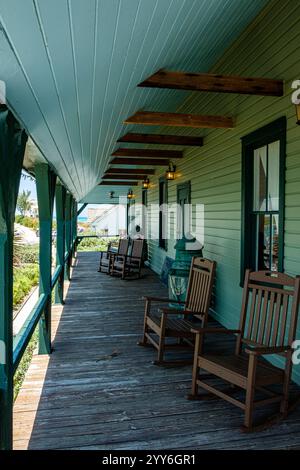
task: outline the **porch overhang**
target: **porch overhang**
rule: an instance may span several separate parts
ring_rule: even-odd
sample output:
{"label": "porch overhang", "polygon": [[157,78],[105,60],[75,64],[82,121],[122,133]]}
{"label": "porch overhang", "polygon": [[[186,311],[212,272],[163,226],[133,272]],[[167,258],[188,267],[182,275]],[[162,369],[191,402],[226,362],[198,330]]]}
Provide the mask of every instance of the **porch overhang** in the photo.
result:
{"label": "porch overhang", "polygon": [[[98,185],[109,163],[119,137],[133,130],[133,125],[124,127],[123,121],[141,109],[164,112],[174,112],[183,102],[187,95],[187,91],[137,88],[139,84],[162,68],[178,70],[207,72],[266,4],[267,0],[225,2],[221,0],[196,2],[142,0],[100,2],[93,0],[89,2],[75,1],[29,2],[1,1],[0,30],[0,42],[1,78],[6,84],[6,100],[9,107],[24,126],[40,151],[30,153],[24,164],[30,169],[43,158],[47,160],[63,183],[78,201],[107,203],[107,188]],[[202,130],[181,130],[184,136],[195,136],[201,140]],[[129,187],[111,187],[118,195],[126,195]],[[16,10],[26,28],[21,28],[16,18]],[[139,132],[145,133],[149,132],[148,126],[140,126]],[[160,132],[158,127],[150,133]],[[124,142],[125,149],[130,144]]]}

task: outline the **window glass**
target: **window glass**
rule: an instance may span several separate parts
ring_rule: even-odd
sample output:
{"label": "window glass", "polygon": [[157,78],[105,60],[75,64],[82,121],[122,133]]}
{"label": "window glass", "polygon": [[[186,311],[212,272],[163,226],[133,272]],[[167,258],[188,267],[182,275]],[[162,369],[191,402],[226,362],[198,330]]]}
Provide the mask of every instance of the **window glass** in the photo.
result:
{"label": "window glass", "polygon": [[257,222],[256,245],[256,257],[257,255],[256,268],[258,270],[266,270],[270,269],[270,216],[265,214],[261,214],[257,216]]}
{"label": "window glass", "polygon": [[241,268],[241,286],[245,275],[245,269],[283,271],[284,267],[284,196],[285,176],[283,171],[285,159],[286,141],[286,118],[282,117],[242,138],[243,148],[243,202]]}
{"label": "window glass", "polygon": [[271,239],[272,241],[270,255],[270,262],[271,270],[276,271],[278,271],[279,267],[279,261],[278,263],[279,257],[279,215],[277,214],[273,214],[272,216]]}
{"label": "window glass", "polygon": [[266,205],[267,183],[267,146],[265,146],[254,150],[254,158],[253,162],[254,166],[253,195],[253,211],[264,211],[267,209]]}
{"label": "window glass", "polygon": [[268,211],[279,211],[279,172],[280,150],[280,141],[275,141],[268,146]]}

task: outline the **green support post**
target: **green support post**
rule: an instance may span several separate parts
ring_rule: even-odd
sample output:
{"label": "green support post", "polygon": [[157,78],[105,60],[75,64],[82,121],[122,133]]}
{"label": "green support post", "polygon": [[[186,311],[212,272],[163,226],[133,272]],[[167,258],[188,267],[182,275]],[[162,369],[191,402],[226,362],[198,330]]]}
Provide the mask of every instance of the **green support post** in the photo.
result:
{"label": "green support post", "polygon": [[[65,215],[65,254],[69,254],[70,250],[71,242],[71,215],[72,195],[69,193],[66,194]],[[70,280],[70,256],[68,256],[65,267],[65,278],[66,280]]]}
{"label": "green support post", "polygon": [[73,205],[73,228],[72,232],[73,238],[73,255],[75,258],[76,254],[76,250],[77,246],[76,247],[77,231],[77,217],[78,205],[75,199],[74,198]]}
{"label": "green support post", "polygon": [[4,105],[0,105],[0,221],[0,450],[8,450],[12,448],[13,389],[13,241],[15,212],[27,136],[13,116]]}
{"label": "green support post", "polygon": [[56,254],[56,263],[57,267],[62,265],[62,269],[57,283],[55,291],[55,302],[63,304],[64,302],[64,277],[65,265],[64,261],[65,253],[65,213],[66,191],[65,187],[61,184],[56,184],[56,194],[55,198],[56,202],[56,213],[57,231]]}
{"label": "green support post", "polygon": [[45,294],[47,297],[47,303],[39,324],[39,354],[51,354],[51,294],[52,262],[52,227],[53,207],[55,191],[56,176],[47,164],[38,164],[35,168],[39,216],[40,252],[39,256],[40,266],[40,294]]}

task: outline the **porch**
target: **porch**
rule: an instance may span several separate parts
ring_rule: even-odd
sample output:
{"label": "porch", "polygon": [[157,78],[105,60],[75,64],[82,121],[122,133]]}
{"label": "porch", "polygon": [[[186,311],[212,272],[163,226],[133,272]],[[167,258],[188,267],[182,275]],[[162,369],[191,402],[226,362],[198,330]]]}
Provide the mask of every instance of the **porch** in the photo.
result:
{"label": "porch", "polygon": [[[152,349],[138,347],[137,342],[142,332],[143,312],[142,295],[165,295],[165,287],[151,270],[145,268],[142,279],[135,281],[125,281],[98,273],[98,255],[93,252],[78,253],[64,306],[53,306],[52,320],[53,344],[54,352],[50,355],[35,355],[28,371],[14,408],[14,449],[158,449],[285,449],[300,448],[300,408],[296,410],[282,423],[262,432],[249,434],[241,434],[242,413],[236,408],[222,400],[188,401],[185,397],[190,390],[191,380],[191,367],[166,368],[153,366],[151,362],[154,357]],[[233,339],[227,338],[222,344],[217,347],[228,348]],[[216,347],[216,338],[212,338],[208,348]],[[257,411],[256,417],[270,410]]]}

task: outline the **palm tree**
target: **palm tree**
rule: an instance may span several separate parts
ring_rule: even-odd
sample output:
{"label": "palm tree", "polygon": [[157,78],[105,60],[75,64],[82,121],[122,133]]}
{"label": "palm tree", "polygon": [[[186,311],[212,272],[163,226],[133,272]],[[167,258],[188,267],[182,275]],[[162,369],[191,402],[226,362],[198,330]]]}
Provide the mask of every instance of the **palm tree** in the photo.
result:
{"label": "palm tree", "polygon": [[22,216],[25,217],[28,211],[29,212],[30,211],[32,204],[30,200],[30,197],[31,193],[28,189],[28,191],[24,191],[24,190],[19,194],[17,202],[17,208]]}

